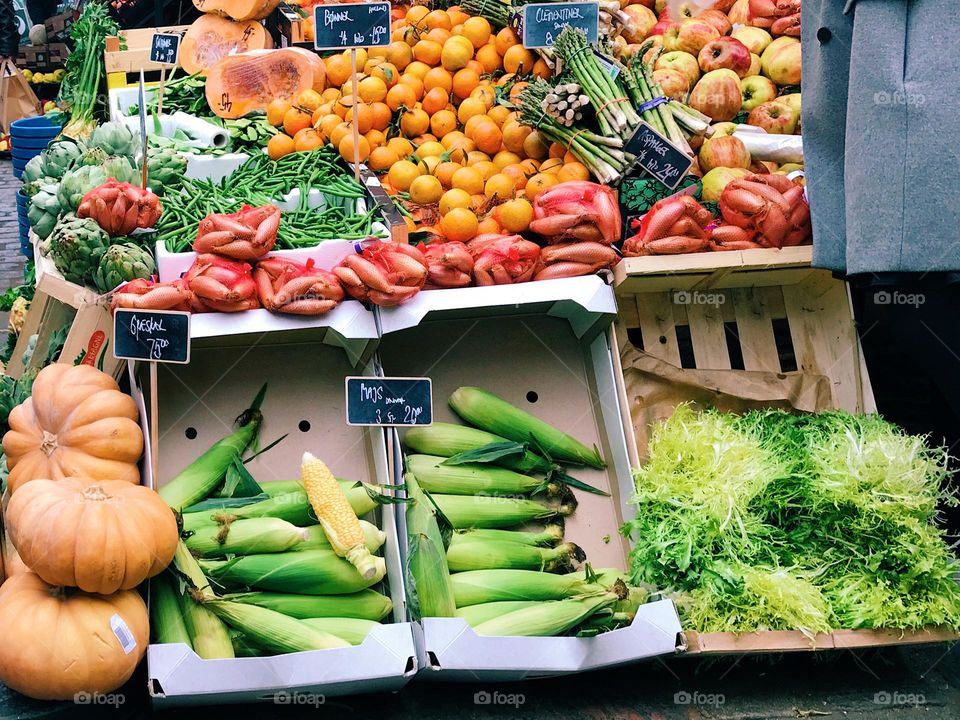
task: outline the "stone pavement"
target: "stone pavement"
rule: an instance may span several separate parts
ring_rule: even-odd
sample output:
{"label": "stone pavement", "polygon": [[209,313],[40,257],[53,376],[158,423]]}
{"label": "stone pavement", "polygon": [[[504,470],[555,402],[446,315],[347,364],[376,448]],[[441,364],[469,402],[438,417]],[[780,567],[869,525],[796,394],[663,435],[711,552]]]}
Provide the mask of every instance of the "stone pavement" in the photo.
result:
{"label": "stone pavement", "polygon": [[0,292],[23,283],[23,270],[25,259],[21,253],[20,247],[16,200],[16,194],[20,186],[20,181],[13,176],[12,161],[0,159]]}

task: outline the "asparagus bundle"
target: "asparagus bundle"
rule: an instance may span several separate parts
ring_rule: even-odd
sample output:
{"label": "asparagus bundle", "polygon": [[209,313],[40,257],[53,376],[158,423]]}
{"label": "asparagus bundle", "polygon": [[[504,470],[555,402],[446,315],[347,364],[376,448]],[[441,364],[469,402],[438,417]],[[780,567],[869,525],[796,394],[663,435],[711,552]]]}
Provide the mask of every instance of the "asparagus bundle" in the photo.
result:
{"label": "asparagus bundle", "polygon": [[553,92],[547,94],[541,102],[541,108],[550,116],[554,118],[561,124],[567,127],[571,127],[577,122],[581,121],[583,117],[582,109],[589,105],[589,97],[583,93],[579,84],[570,83],[555,85]]}

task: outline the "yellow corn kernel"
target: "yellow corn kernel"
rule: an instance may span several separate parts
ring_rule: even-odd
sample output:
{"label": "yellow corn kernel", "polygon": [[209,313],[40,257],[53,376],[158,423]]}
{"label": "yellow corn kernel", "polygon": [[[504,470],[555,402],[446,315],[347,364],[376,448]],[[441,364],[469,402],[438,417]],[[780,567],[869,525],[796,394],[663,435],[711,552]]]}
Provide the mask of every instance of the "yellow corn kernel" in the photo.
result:
{"label": "yellow corn kernel", "polygon": [[323,462],[309,453],[304,453],[301,466],[301,476],[308,499],[335,553],[355,566],[363,579],[371,579],[377,572],[376,561],[366,546],[363,530],[346,496],[333,474]]}

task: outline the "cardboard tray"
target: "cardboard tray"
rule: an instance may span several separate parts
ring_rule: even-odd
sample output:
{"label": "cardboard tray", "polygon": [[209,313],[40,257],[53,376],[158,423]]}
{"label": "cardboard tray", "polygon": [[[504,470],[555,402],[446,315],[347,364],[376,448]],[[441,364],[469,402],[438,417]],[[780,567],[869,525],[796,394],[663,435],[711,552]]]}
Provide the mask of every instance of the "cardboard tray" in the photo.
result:
{"label": "cardboard tray", "polygon": [[[253,476],[262,480],[297,478],[301,454],[308,449],[324,459],[338,476],[380,484],[391,482],[384,435],[380,429],[347,426],[344,422],[343,376],[374,372],[368,359],[376,345],[376,328],[370,313],[354,302],[352,322],[365,337],[355,339],[356,354],[348,353],[334,322],[280,332],[257,330],[251,313],[244,313],[252,322],[244,328],[227,328],[228,336],[202,329],[201,319],[225,320],[213,314],[194,318],[191,362],[187,365],[164,365],[158,368],[159,447],[154,448],[146,432],[148,457],[158,454],[158,487],[230,429],[234,416],[248,404],[262,384],[268,381],[262,435],[265,444],[287,433],[282,444],[246,464]],[[418,667],[411,623],[406,622],[405,595],[393,505],[384,505],[376,513],[387,538],[384,553],[388,569],[389,593],[394,605],[393,623],[375,629],[360,646],[271,657],[203,660],[182,644],[150,645],[147,654],[148,686],[155,705],[164,706],[270,701],[299,694],[314,697],[397,690],[413,677]]]}
{"label": "cardboard tray", "polygon": [[[435,421],[457,421],[444,400],[460,385],[479,385],[561,427],[588,445],[596,444],[610,465],[605,471],[576,469],[576,477],[612,493],[610,498],[578,492],[579,508],[566,522],[566,536],[582,547],[594,568],[613,567],[626,570],[629,545],[617,531],[631,511],[625,502],[632,492],[632,480],[610,349],[610,325],[616,312],[612,289],[598,275],[509,286],[423,292],[400,307],[378,309],[382,334],[379,356],[385,376],[427,376],[433,381]],[[683,637],[673,602],[665,601],[642,606],[632,626],[591,638],[496,638],[476,636],[461,618],[425,618],[418,639],[424,678],[455,681],[512,680],[576,672],[634,662],[647,657],[674,653]],[[401,453],[396,448],[395,480],[402,480]],[[403,515],[399,515],[401,537],[405,537]]]}

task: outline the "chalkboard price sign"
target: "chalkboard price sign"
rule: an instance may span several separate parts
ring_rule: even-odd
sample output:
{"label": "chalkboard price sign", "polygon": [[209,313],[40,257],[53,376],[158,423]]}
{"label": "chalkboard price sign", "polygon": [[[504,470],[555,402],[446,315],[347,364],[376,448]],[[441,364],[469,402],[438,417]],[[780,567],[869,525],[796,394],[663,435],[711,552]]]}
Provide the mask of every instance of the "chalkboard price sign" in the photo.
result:
{"label": "chalkboard price sign", "polygon": [[637,129],[625,145],[624,150],[636,157],[634,164],[671,189],[676,188],[687,174],[692,164],[692,159],[646,123],[641,122]]}
{"label": "chalkboard price sign", "polygon": [[598,39],[599,6],[597,2],[549,2],[523,5],[522,26],[522,42],[524,47],[530,49],[547,48],[552,47],[561,31],[568,25],[585,31],[588,43],[595,43]]}
{"label": "chalkboard price sign", "polygon": [[404,378],[346,377],[346,388],[347,425],[367,426],[399,426],[432,425],[432,381],[428,378]]}
{"label": "chalkboard price sign", "polygon": [[184,364],[189,363],[190,357],[190,313],[177,311],[143,310],[118,309],[114,316],[114,337],[113,352],[115,358]]}
{"label": "chalkboard price sign", "polygon": [[314,45],[316,50],[325,50],[364,47],[387,47],[391,41],[391,6],[389,2],[322,4],[314,6],[315,36]]}
{"label": "chalkboard price sign", "polygon": [[152,37],[150,52],[150,61],[156,63],[171,65],[176,65],[178,61],[179,48],[181,39],[180,34],[168,33],[154,33]]}

